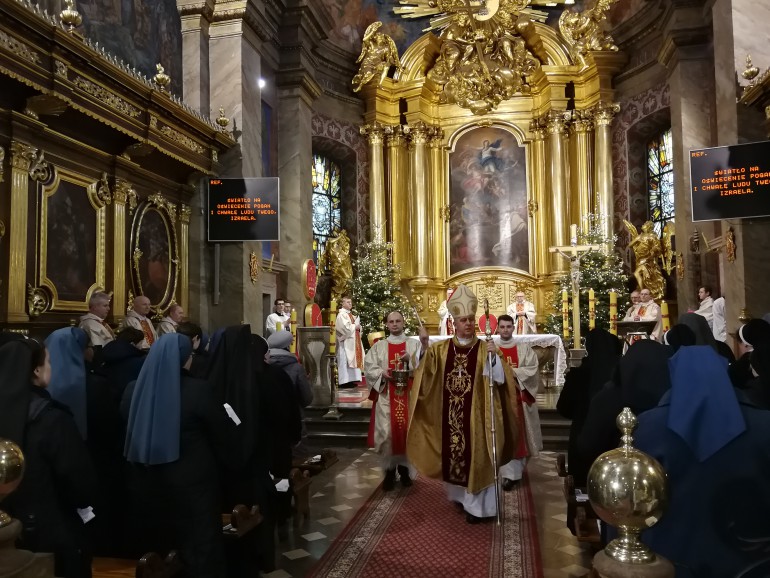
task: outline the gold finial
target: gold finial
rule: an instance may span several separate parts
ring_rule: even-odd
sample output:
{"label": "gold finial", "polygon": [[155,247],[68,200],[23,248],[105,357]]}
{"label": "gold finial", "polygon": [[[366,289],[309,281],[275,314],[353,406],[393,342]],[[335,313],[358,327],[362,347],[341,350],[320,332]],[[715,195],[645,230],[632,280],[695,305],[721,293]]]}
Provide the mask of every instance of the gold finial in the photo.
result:
{"label": "gold finial", "polygon": [[[0,487],[2,487],[2,494],[0,494],[0,500],[4,498],[15,490],[21,482],[24,474],[24,457],[20,447],[10,440],[0,438]],[[0,528],[4,528],[11,525],[12,520],[10,516],[0,509]],[[11,545],[15,538],[14,529],[10,529]],[[18,530],[22,526],[18,524]]]}
{"label": "gold finial", "polygon": [[754,80],[759,73],[759,69],[752,64],[752,60],[751,55],[747,54],[746,57],[746,66],[745,70],[741,73],[742,77],[750,82]]}
{"label": "gold finial", "polygon": [[216,120],[216,122],[220,127],[222,131],[227,131],[227,127],[230,123],[230,119],[225,116],[224,109],[223,107],[219,107],[219,116]]}
{"label": "gold finial", "polygon": [[74,0],[64,0],[67,8],[60,13],[60,18],[63,25],[64,25],[68,32],[73,32],[82,22],[82,17],[76,9],[75,6]]}
{"label": "gold finial", "polygon": [[171,81],[170,77],[166,74],[163,66],[159,62],[156,66],[157,72],[155,76],[154,75],[153,80],[158,86],[161,91],[165,91],[170,83]]}

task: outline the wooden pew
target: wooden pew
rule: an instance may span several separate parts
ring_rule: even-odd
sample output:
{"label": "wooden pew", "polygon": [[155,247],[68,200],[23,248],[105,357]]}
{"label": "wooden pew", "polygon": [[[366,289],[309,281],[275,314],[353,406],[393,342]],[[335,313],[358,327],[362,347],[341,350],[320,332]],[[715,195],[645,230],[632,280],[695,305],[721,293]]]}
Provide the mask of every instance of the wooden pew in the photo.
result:
{"label": "wooden pew", "polygon": [[245,535],[254,529],[263,521],[263,517],[260,512],[258,506],[254,505],[250,509],[244,505],[240,504],[234,507],[233,511],[229,514],[223,514],[222,518],[223,524],[223,534],[228,537],[234,537],[239,538]]}
{"label": "wooden pew", "polygon": [[154,553],[145,554],[139,561],[127,559],[107,558],[94,558],[92,566],[92,578],[172,578],[181,574],[182,566],[175,551],[171,551],[165,559]]}
{"label": "wooden pew", "polygon": [[578,541],[590,543],[599,546],[601,545],[601,536],[597,524],[598,518],[589,501],[579,502],[576,497],[574,481],[571,475],[566,475],[564,479],[564,493],[567,504],[567,514],[574,525],[574,532]]}

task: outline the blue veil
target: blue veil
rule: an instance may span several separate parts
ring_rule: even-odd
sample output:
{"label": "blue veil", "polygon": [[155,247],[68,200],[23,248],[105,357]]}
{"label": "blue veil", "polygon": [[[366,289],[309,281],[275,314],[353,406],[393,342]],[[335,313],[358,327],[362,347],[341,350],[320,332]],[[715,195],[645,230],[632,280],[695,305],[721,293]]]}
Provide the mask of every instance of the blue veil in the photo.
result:
{"label": "blue veil", "polygon": [[75,327],[67,327],[55,331],[44,341],[50,355],[51,377],[47,388],[52,398],[68,407],[72,413],[78,429],[83,439],[87,439],[87,409],[86,376],[84,353],[88,340],[87,334],[82,329]]}
{"label": "blue veil", "polygon": [[152,346],[138,377],[131,400],[124,451],[125,458],[130,462],[152,465],[170,463],[180,459],[181,368],[192,353],[192,343],[188,337],[177,333],[169,333],[161,336]]}

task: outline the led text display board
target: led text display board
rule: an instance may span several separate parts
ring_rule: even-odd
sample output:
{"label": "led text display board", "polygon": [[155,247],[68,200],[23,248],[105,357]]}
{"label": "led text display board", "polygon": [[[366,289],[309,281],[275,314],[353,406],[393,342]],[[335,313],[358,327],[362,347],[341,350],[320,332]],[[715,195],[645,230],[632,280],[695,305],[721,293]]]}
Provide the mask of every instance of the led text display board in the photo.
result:
{"label": "led text display board", "polygon": [[212,242],[239,241],[278,241],[280,216],[279,205],[279,179],[275,177],[234,179],[224,178],[209,178],[208,183],[208,240]]}

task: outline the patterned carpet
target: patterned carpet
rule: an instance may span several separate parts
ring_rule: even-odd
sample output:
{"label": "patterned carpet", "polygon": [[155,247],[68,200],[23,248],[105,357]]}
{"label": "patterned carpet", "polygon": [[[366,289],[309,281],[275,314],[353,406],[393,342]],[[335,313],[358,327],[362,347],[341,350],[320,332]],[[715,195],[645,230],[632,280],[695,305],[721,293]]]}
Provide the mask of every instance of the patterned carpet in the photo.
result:
{"label": "patterned carpet", "polygon": [[515,491],[504,493],[505,522],[499,529],[495,523],[467,524],[463,513],[448,500],[441,482],[420,477],[408,491],[384,492],[379,488],[338,537],[310,574],[313,578],[459,578],[463,577],[518,578],[539,578],[543,576],[532,497],[526,479]]}

